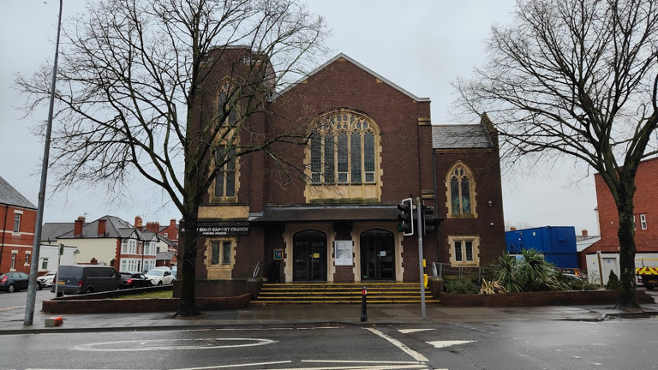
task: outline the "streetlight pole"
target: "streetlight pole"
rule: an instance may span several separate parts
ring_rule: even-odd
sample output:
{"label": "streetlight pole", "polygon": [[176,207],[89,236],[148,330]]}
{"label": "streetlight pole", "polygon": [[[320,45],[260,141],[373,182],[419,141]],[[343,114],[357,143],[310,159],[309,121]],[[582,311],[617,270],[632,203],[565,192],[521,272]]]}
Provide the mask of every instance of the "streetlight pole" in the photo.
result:
{"label": "streetlight pole", "polygon": [[37,215],[34,238],[32,258],[27,296],[24,325],[32,325],[33,321],[36,298],[36,288],[39,263],[40,245],[42,230],[43,217],[45,205],[45,197],[47,178],[47,172],[49,161],[49,156],[53,116],[58,54],[60,36],[63,0],[60,0],[55,54],[51,85],[51,90],[45,142],[41,176]]}

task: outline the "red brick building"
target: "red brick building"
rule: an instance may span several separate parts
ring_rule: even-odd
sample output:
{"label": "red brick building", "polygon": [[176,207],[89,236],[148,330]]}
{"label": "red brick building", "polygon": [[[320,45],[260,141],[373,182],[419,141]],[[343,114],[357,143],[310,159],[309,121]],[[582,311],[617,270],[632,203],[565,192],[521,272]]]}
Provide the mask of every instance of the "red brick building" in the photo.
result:
{"label": "red brick building", "polygon": [[3,225],[0,229],[0,273],[13,272],[15,271],[29,274],[32,261],[32,256],[36,219],[37,208],[19,192],[8,183],[0,176],[0,225]]}
{"label": "red brick building", "polygon": [[[435,233],[424,237],[424,257],[428,263],[425,273],[430,273],[431,261],[463,266],[485,266],[505,250],[504,227],[497,140],[487,120],[475,125],[431,125],[430,100],[413,95],[345,55],[340,54],[266,102],[266,113],[249,117],[251,130],[242,130],[240,140],[248,141],[255,128],[275,131],[292,122],[312,121],[317,123],[307,147],[288,146],[283,149],[290,162],[305,170],[305,176],[292,177],[282,186],[271,158],[257,152],[225,165],[205,198],[199,213],[200,232],[197,279],[249,278],[258,265],[259,275],[283,282],[302,281],[353,282],[378,280],[419,281],[418,236],[404,236],[398,229],[398,204],[411,194],[436,209],[437,216],[446,218]],[[219,98],[207,99],[207,105],[222,101],[222,74],[217,72],[214,83],[205,83],[204,92]],[[226,54],[242,61],[241,54],[250,55],[247,49],[236,49]],[[199,120],[217,108],[205,106],[195,115]],[[215,68],[222,70],[221,61]]]}
{"label": "red brick building", "polygon": [[[636,192],[634,198],[635,239],[636,247],[636,266],[658,266],[658,228],[656,224],[658,220],[658,157],[641,162],[638,168],[635,182],[636,186]],[[601,240],[587,248],[581,253],[581,266],[591,270],[593,266],[598,266],[596,255],[597,251],[601,252],[606,264],[618,264],[619,241],[617,235],[619,218],[615,204],[611,194],[600,175],[595,174],[595,184],[597,197],[598,213]],[[607,274],[603,271],[603,278],[607,279]],[[619,273],[618,267],[615,273]]]}

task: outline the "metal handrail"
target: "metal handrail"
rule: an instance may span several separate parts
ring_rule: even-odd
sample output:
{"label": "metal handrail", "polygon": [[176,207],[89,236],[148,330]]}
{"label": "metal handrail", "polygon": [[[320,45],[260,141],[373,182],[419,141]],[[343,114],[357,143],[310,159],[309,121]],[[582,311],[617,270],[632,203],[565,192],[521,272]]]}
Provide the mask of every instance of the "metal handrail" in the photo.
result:
{"label": "metal handrail", "polygon": [[261,261],[258,261],[257,265],[256,266],[252,275],[253,279],[254,278],[258,277],[258,273],[259,275]]}

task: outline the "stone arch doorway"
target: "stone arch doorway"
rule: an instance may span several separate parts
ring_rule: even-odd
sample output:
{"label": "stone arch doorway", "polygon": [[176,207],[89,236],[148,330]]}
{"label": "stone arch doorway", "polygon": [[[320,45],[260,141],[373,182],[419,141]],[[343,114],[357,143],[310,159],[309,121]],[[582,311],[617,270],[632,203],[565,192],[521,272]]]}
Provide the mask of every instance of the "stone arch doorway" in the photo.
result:
{"label": "stone arch doorway", "polygon": [[371,229],[360,234],[360,252],[361,274],[361,280],[395,280],[396,276],[395,269],[396,265],[395,256],[395,239],[394,234],[390,231],[382,229]]}
{"label": "stone arch doorway", "polygon": [[306,230],[294,234],[293,239],[293,281],[327,281],[327,237],[325,233],[317,230]]}

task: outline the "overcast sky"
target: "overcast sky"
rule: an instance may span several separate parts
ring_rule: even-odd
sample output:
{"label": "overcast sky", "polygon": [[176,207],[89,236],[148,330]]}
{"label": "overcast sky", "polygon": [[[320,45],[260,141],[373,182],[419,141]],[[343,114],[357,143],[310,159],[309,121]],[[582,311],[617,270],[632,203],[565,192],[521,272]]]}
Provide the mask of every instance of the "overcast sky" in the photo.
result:
{"label": "overcast sky", "polygon": [[[488,37],[492,24],[508,24],[515,0],[422,0],[388,1],[342,0],[320,1],[308,0],[309,8],[324,17],[333,35],[326,41],[332,50],[327,59],[342,52],[416,96],[430,98],[432,102],[432,124],[453,123],[449,110],[455,96],[450,83],[460,76],[469,76],[474,67],[482,65],[485,58],[484,40]],[[0,175],[37,206],[43,142],[30,131],[38,122],[47,120],[47,110],[23,120],[17,108],[25,103],[12,86],[15,74],[19,72],[29,76],[44,62],[52,64],[59,1],[28,0],[16,1],[3,0],[0,15],[0,113]],[[571,167],[547,173],[544,168],[532,168],[533,175],[520,171],[503,174],[503,193],[506,224],[529,226],[575,226],[579,235],[581,229],[588,229],[591,234],[598,234],[595,212],[596,203],[593,176],[573,171]],[[132,223],[137,214],[147,221],[158,221],[162,224],[180,216],[173,206],[165,204],[167,200],[156,188],[143,184],[136,187],[130,204],[107,204],[101,191],[83,191],[78,189],[68,194],[54,194],[48,189],[44,222],[71,222],[82,214],[92,220],[110,213]],[[64,16],[84,10],[84,0],[65,0]]]}

